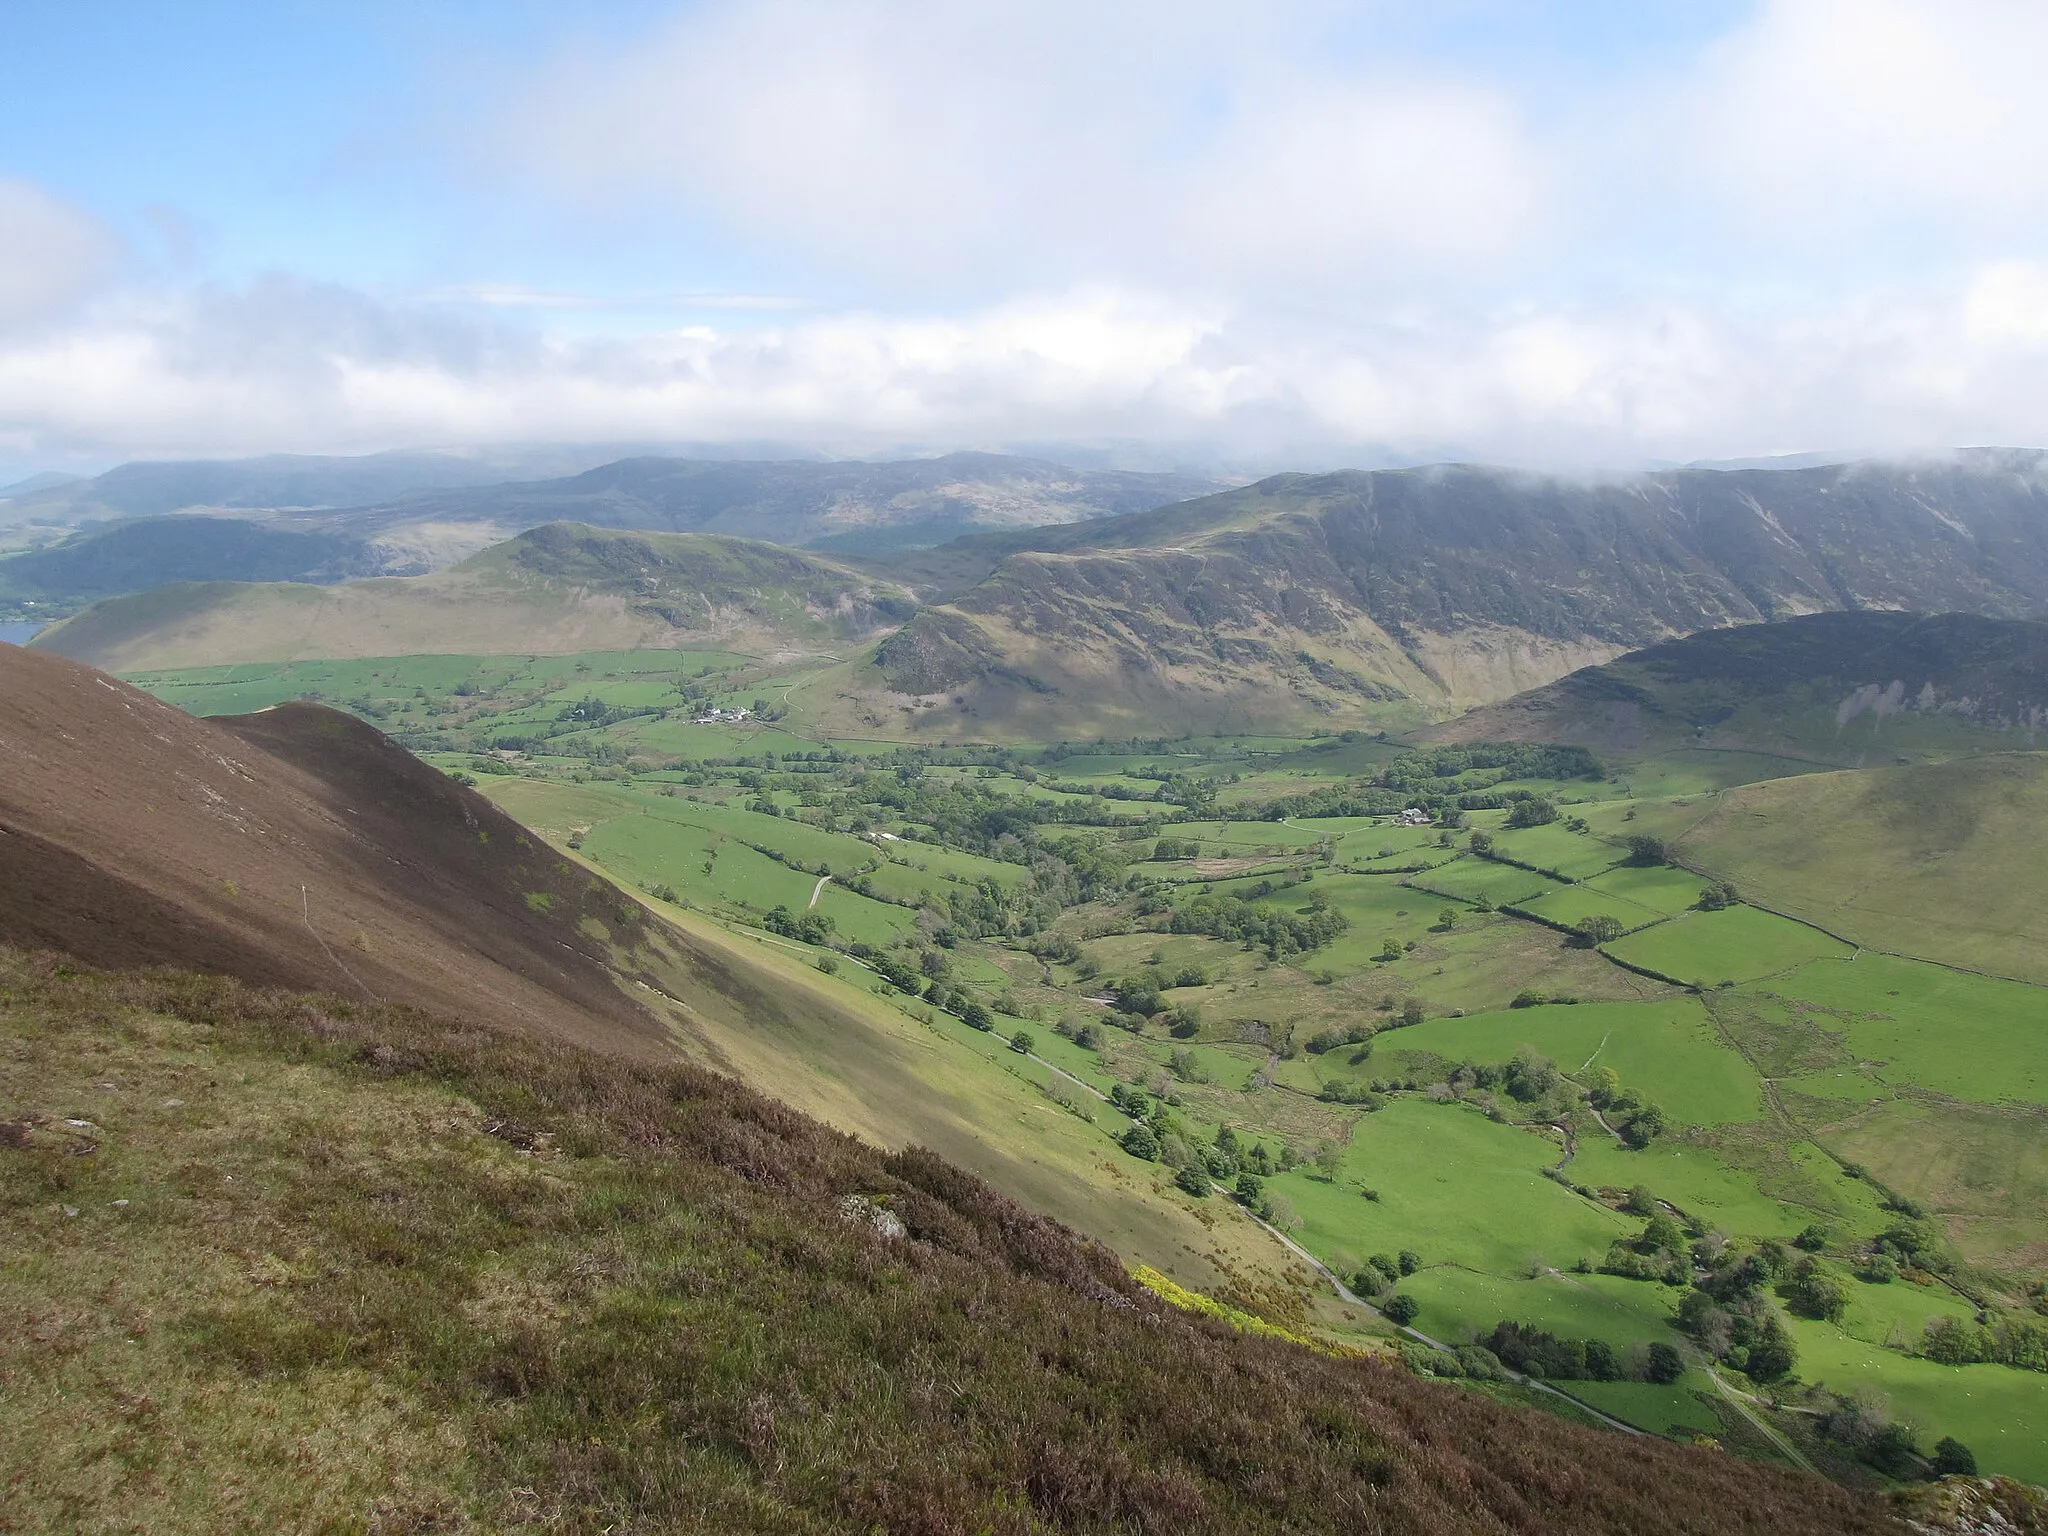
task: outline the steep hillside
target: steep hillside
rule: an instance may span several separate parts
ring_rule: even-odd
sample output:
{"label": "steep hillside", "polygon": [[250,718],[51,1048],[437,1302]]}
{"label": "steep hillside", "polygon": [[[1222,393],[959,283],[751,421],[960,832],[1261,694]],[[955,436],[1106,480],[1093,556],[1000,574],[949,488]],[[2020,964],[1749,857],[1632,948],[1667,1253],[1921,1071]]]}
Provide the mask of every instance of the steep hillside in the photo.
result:
{"label": "steep hillside", "polygon": [[[297,704],[236,720],[202,722],[74,663],[15,648],[0,649],[0,831],[0,941],[64,950],[101,964],[202,966],[263,984],[329,988],[441,1010],[462,1009],[643,1056],[668,1053],[667,1028],[621,990],[611,967],[619,901],[523,833],[516,823],[350,716]],[[615,938],[629,953],[638,935],[623,927]]]}
{"label": "steep hillside", "polygon": [[1708,631],[1638,651],[1449,722],[1429,732],[1432,740],[1555,742],[1625,757],[1684,747],[1757,751],[1856,766],[1926,752],[2032,747],[2048,722],[2048,625],[2031,621],[1865,611],[1828,614]]}
{"label": "steep hillside", "polygon": [[558,653],[707,643],[763,651],[855,646],[900,623],[915,607],[903,589],[832,562],[764,544],[707,536],[625,534],[554,524],[531,531],[441,572],[419,578],[367,580],[328,587],[293,584],[171,586],[100,604],[36,638],[39,647],[116,669],[294,658],[439,653]]}
{"label": "steep hillside", "polygon": [[849,717],[913,730],[1032,729],[1059,715],[1157,728],[1240,729],[1334,721],[1387,723],[1389,701],[1436,713],[1501,698],[1647,643],[1708,628],[1849,608],[1959,610],[2012,618],[2048,614],[2048,480],[2038,453],[1986,453],[1933,464],[1836,466],[1787,471],[1675,471],[1609,484],[1586,484],[1473,468],[1276,477],[1249,488],[1122,519],[971,541],[899,562],[895,569],[933,603],[841,688]]}
{"label": "steep hillside", "polygon": [[387,505],[361,508],[332,521],[355,530],[405,522],[487,520],[511,532],[548,522],[571,521],[607,527],[731,535],[792,545],[872,551],[937,544],[976,529],[1028,528],[1139,511],[1210,492],[1217,483],[1183,475],[1076,469],[1042,460],[987,453],[956,453],[937,458],[888,462],[734,461],[650,457],[623,459],[565,479],[416,494]]}
{"label": "steep hillside", "polygon": [[267,985],[337,989],[364,1001],[404,1002],[546,1037],[583,1041],[642,1060],[689,1059],[742,1077],[880,1145],[928,1145],[1022,1199],[1196,1285],[1290,1286],[1291,1257],[1242,1217],[1206,1226],[1182,1205],[1103,1175],[1099,1134],[1005,1074],[964,1073],[912,1019],[844,980],[671,908],[664,918],[351,716],[303,703],[203,722],[62,658],[0,646],[0,944],[56,948],[99,965],[192,965]]}
{"label": "steep hillside", "polygon": [[2040,858],[2041,828],[2048,820],[2048,754],[1997,753],[1941,763],[1805,775],[1750,785],[1639,813],[1640,828],[1667,837],[1687,864],[1733,883],[1749,897],[1868,946],[2048,984],[2048,869]]}
{"label": "steep hillside", "polygon": [[1580,1428],[1367,1362],[1333,1359],[1170,1310],[1128,1279],[1114,1259],[922,1151],[883,1155],[714,1076],[682,1067],[630,1070],[610,1059],[381,1006],[252,990],[183,975],[96,976],[0,951],[0,1232],[11,1258],[0,1277],[0,1520],[16,1529],[495,1531],[1519,1532],[1874,1532],[1901,1528],[1875,1499],[1716,1451]]}

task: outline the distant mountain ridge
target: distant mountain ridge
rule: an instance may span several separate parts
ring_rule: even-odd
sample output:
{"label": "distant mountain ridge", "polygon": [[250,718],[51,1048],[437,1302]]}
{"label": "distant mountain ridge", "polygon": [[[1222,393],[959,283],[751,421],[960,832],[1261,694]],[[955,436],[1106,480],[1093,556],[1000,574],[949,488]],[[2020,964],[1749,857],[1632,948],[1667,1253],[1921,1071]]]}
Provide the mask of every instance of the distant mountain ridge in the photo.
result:
{"label": "distant mountain ridge", "polygon": [[628,451],[624,445],[579,447],[538,446],[470,453],[399,451],[356,456],[277,454],[242,459],[129,462],[93,477],[38,476],[9,489],[8,518],[61,517],[74,521],[161,516],[191,510],[327,509],[376,503],[413,492],[490,483],[539,474],[570,474]]}
{"label": "distant mountain ridge", "polygon": [[583,650],[711,645],[763,653],[857,650],[900,625],[917,607],[907,588],[816,555],[763,543],[699,535],[641,534],[558,524],[534,529],[445,570],[410,579],[371,579],[324,587],[295,583],[196,583],[168,585],[99,604],[36,636],[36,647],[108,667],[123,669],[287,658],[422,654],[563,654]]}
{"label": "distant mountain ridge", "polygon": [[[1408,730],[1678,636],[1818,613],[1874,610],[2048,619],[2048,455],[2012,449],[1908,465],[1833,465],[1781,470],[1675,470],[1599,484],[1468,466],[1274,477],[1251,486],[1116,517],[973,534],[934,548],[828,558],[710,534],[630,534],[592,529],[501,546],[417,587],[368,581],[325,590],[177,588],[105,605],[47,636],[49,646],[114,667],[433,651],[492,652],[619,644],[717,643],[846,655],[830,686],[808,691],[821,728],[854,734],[1066,737],[1306,730],[1356,725]],[[617,499],[648,485],[705,484],[729,466],[613,465],[583,480],[587,500],[612,516],[644,516]],[[904,466],[810,465],[809,496],[869,470]],[[959,465],[918,461],[937,485]]]}
{"label": "distant mountain ridge", "polygon": [[330,583],[361,576],[407,573],[366,541],[340,534],[282,529],[240,519],[197,516],[166,516],[93,526],[57,544],[0,560],[0,604],[28,599],[45,606],[65,607],[173,582],[228,580]]}
{"label": "distant mountain ridge", "polygon": [[1674,470],[1599,485],[1476,467],[1278,476],[1244,488],[1126,518],[968,540],[893,562],[928,605],[879,651],[864,687],[863,718],[956,733],[976,720],[1041,731],[1063,714],[1087,716],[1086,731],[1164,726],[1251,730],[1430,714],[1495,700],[1670,636],[1808,613],[1873,608],[2048,618],[2048,472],[2038,451],[1987,451],[1933,463],[1739,471]]}
{"label": "distant mountain ridge", "polygon": [[[522,448],[481,455],[394,453],[352,458],[280,455],[248,460],[127,464],[94,478],[36,477],[0,504],[0,525],[72,531],[60,556],[45,543],[36,560],[0,561],[0,603],[28,598],[64,613],[89,598],[143,590],[171,581],[333,581],[350,576],[420,574],[447,566],[529,529],[557,522],[661,532],[704,532],[838,551],[890,552],[942,543],[972,530],[1025,528],[1147,509],[1217,489],[1218,482],[1189,475],[1074,469],[1045,460],[984,453],[881,462],[653,455],[606,459],[607,448]],[[125,558],[125,551],[147,547],[148,560]]]}
{"label": "distant mountain ridge", "polygon": [[936,458],[889,461],[730,461],[657,457],[621,459],[564,479],[413,493],[389,505],[344,513],[348,526],[360,529],[407,521],[489,521],[511,530],[562,521],[650,531],[714,533],[814,548],[883,549],[940,543],[976,529],[1034,527],[1140,511],[1214,491],[1217,482],[1186,475],[1074,469],[1050,461],[963,451]]}

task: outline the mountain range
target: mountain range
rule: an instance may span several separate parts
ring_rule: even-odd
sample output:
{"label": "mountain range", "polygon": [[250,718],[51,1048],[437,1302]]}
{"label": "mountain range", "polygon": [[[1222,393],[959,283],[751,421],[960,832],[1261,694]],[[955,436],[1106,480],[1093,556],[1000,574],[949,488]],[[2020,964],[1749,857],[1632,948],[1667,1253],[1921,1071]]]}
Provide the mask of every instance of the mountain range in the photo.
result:
{"label": "mountain range", "polygon": [[[0,502],[4,544],[29,551],[0,559],[0,604],[23,616],[69,613],[89,600],[177,581],[336,581],[352,575],[412,575],[437,570],[535,526],[558,521],[649,531],[706,532],[826,549],[885,551],[939,543],[971,530],[1025,528],[1147,509],[1218,488],[1214,481],[1184,475],[1076,469],[1042,460],[978,452],[881,463],[651,456],[609,459],[601,448],[510,450],[490,455],[394,453],[352,459],[285,456],[236,461],[129,464],[90,479],[37,477]],[[508,473],[577,470],[563,478],[506,480]]]}
{"label": "mountain range", "polygon": [[329,515],[321,525],[363,532],[419,523],[491,523],[510,533],[557,520],[649,531],[717,533],[798,546],[870,551],[939,544],[973,530],[1027,528],[1141,511],[1215,490],[1217,482],[1179,474],[1074,469],[1050,461],[963,451],[936,458],[886,462],[734,461],[653,457],[626,458],[562,479],[416,492],[392,502]]}
{"label": "mountain range", "polygon": [[1874,608],[2032,618],[2048,614],[2048,476],[2041,453],[1998,451],[1921,464],[1828,466],[1784,471],[1671,471],[1610,483],[1585,483],[1472,467],[1283,477],[1127,518],[968,540],[901,559],[893,567],[927,602],[844,692],[868,724],[1045,731],[1059,717],[1081,735],[1167,729],[1239,731],[1411,720],[1501,698],[1666,637],[1816,612]]}
{"label": "mountain range", "polygon": [[[1730,471],[1683,469],[1598,484],[1471,467],[1284,476],[1142,512],[976,535],[891,555],[766,555],[766,547],[699,533],[688,546],[567,531],[508,545],[410,589],[381,582],[329,589],[173,588],[101,605],[40,642],[108,666],[444,651],[556,650],[597,632],[637,644],[716,635],[765,651],[838,651],[841,671],[807,694],[823,728],[901,736],[1081,736],[1419,726],[1681,635],[1823,612],[1881,610],[2048,617],[2048,471],[2039,452],[1985,451],[1938,461]],[[594,470],[584,505],[617,519],[656,517],[652,501],[610,500],[627,486],[700,484],[760,467],[667,464]],[[545,583],[552,620],[508,619],[508,592]],[[699,607],[687,622],[648,605],[685,588]],[[805,475],[829,478],[905,467],[812,465]],[[949,461],[926,461],[917,472],[943,476]]]}

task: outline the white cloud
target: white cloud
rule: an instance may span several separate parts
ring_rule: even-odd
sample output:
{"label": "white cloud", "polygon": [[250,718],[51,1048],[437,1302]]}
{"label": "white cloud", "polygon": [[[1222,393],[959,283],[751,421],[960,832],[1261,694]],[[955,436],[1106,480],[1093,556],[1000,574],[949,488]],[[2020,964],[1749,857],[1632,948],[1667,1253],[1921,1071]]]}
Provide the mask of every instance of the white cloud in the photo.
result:
{"label": "white cloud", "polygon": [[1407,0],[1282,0],[1256,11],[1218,1],[700,0],[627,49],[595,50],[506,79],[482,132],[508,198],[668,210],[674,228],[715,231],[728,289],[635,252],[636,297],[593,294],[517,272],[382,297],[300,278],[83,296],[113,248],[91,221],[22,183],[0,183],[0,319],[36,320],[0,337],[0,440],[120,454],[358,448],[485,439],[777,438],[842,450],[1144,437],[1327,464],[1369,446],[1550,464],[1614,463],[1826,446],[2048,441],[2048,150],[2048,97],[2030,78],[2048,48],[2048,9],[1998,0],[1765,0],[1714,44],[1647,69],[1540,92],[1496,62],[1488,75],[1339,24],[1420,7]]}
{"label": "white cloud", "polygon": [[1029,6],[964,0],[709,0],[626,52],[584,55],[509,88],[496,151],[574,200],[664,201],[829,269],[895,284],[1168,280],[1180,285],[1273,280],[1350,285],[1369,274],[1496,261],[1537,226],[1548,173],[1526,140],[1509,97],[1476,81],[1436,79],[1403,61],[1366,59],[1339,67],[1318,56],[1319,30],[1337,8],[1321,3],[1277,5],[1263,16],[1211,0],[1111,5],[1052,0]]}
{"label": "white cloud", "polygon": [[1821,235],[1860,253],[1873,230],[1936,220],[1959,223],[1965,236],[2040,234],[2048,211],[2048,95],[2041,88],[2041,62],[2048,57],[2048,9],[2031,0],[1771,0],[1708,55],[1692,85],[1696,142],[1680,147],[1697,161],[1738,216],[1789,223],[1798,239]]}
{"label": "white cloud", "polygon": [[98,222],[34,184],[18,178],[0,177],[0,328],[32,323],[58,316],[106,277],[116,254],[116,241]]}
{"label": "white cloud", "polygon": [[86,321],[0,344],[0,439],[45,453],[214,454],[524,440],[778,439],[861,453],[909,442],[942,445],[1134,438],[1207,445],[1247,460],[1333,464],[1376,445],[1570,468],[1800,447],[2048,440],[2048,271],[2006,265],[1939,285],[1866,291],[1825,306],[1749,311],[1668,303],[1523,307],[1489,318],[1434,312],[1334,325],[1222,306],[1200,309],[1161,293],[1098,286],[1004,302],[956,315],[838,314],[755,328],[685,327],[625,338],[538,334],[492,317],[397,305],[341,289],[275,279],[241,288],[100,304]]}

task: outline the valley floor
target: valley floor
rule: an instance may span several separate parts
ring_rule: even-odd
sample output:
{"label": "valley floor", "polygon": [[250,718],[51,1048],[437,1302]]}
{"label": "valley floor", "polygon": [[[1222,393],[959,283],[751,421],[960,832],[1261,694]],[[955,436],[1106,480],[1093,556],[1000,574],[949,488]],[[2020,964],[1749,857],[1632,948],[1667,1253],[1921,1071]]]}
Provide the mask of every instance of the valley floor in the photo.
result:
{"label": "valley floor", "polygon": [[[1963,971],[1894,915],[1880,947],[1817,910],[1810,871],[1790,903],[1772,899],[1780,868],[1754,838],[1727,861],[1691,829],[1745,815],[1745,783],[1798,793],[1809,764],[1678,750],[1618,771],[1541,749],[1410,751],[1371,737],[905,749],[797,735],[805,674],[726,654],[608,653],[549,659],[410,658],[148,676],[143,685],[190,708],[239,711],[315,689],[380,723],[549,840],[705,934],[761,951],[863,1009],[873,1035],[832,1041],[777,1028],[706,1027],[685,1048],[806,1109],[890,1146],[920,1141],[1182,1283],[1292,1331],[1403,1348],[1414,1368],[1498,1391],[1510,1365],[1644,1430],[1815,1465],[1852,1484],[1912,1475],[1946,1438],[1964,1443],[1984,1469],[2048,1483],[2048,1030],[2048,993],[1986,942]],[[1288,1235],[1375,1307],[1344,1302],[1252,1217]],[[710,706],[750,712],[744,723],[692,724]],[[1387,1315],[1454,1350],[1425,1349]]]}

